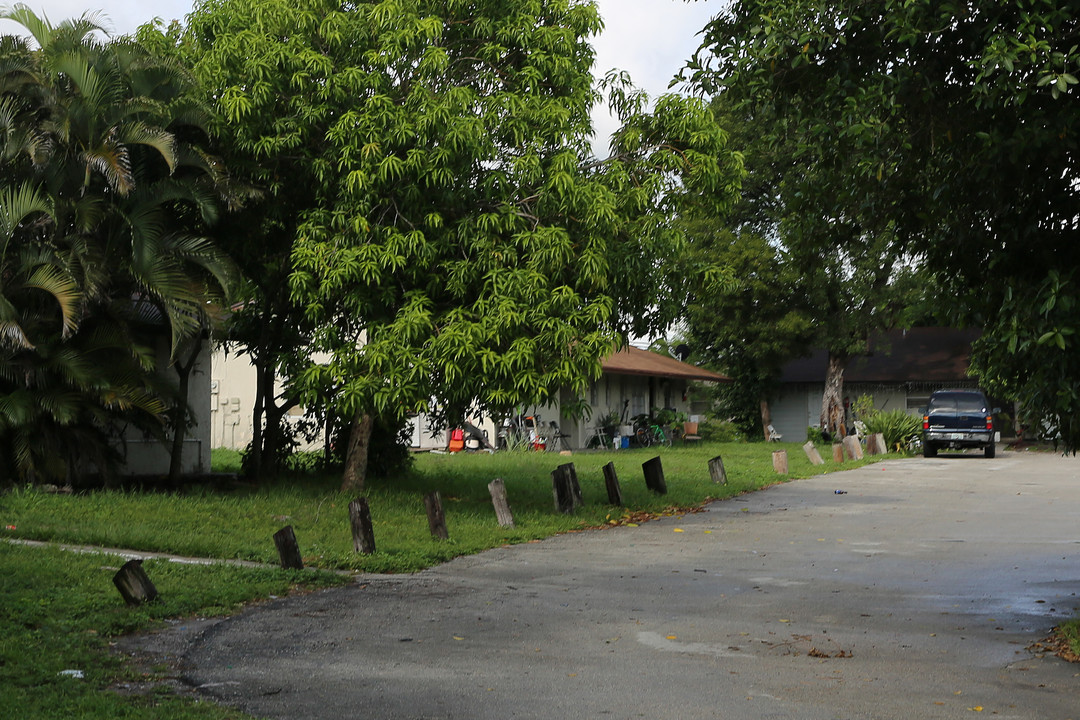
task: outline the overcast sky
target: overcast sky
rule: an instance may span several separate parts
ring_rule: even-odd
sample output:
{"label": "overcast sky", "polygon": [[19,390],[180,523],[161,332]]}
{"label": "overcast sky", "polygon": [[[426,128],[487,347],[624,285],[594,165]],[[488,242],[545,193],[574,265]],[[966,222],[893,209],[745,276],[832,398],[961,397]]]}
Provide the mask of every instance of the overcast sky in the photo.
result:
{"label": "overcast sky", "polygon": [[[593,41],[597,54],[596,71],[601,75],[612,67],[628,71],[636,84],[654,97],[666,91],[670,80],[698,46],[697,34],[724,3],[720,0],[597,0],[606,26],[604,33]],[[138,26],[156,17],[181,20],[192,10],[193,0],[24,0],[25,4],[54,23],[89,12],[101,12],[103,23],[117,34],[129,33]],[[614,128],[614,124],[603,111],[594,117],[598,136],[605,138]],[[11,33],[15,26],[0,22],[0,32]],[[0,5],[12,5],[14,0],[0,0]]]}

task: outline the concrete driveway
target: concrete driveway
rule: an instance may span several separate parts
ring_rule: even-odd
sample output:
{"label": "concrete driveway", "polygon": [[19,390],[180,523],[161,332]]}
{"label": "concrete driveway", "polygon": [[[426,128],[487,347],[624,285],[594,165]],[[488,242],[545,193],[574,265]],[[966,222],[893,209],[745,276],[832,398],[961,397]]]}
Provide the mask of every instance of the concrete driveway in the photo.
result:
{"label": "concrete driveway", "polygon": [[705,512],[623,528],[569,535],[467,557],[413,576],[363,576],[358,585],[266,604],[203,631],[187,652],[188,680],[216,698],[269,718],[635,718],[812,719],[1015,718],[1080,719],[1080,667],[1026,649],[1080,608],[1080,461],[1055,455],[1002,453],[995,461],[972,455],[900,460],[788,484],[712,506]]}

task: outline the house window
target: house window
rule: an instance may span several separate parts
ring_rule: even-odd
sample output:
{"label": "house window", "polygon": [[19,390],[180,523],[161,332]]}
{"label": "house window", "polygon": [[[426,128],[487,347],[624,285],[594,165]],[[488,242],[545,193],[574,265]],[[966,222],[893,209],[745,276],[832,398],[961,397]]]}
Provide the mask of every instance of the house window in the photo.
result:
{"label": "house window", "polygon": [[908,396],[906,399],[906,408],[909,414],[917,413],[929,405],[929,396]]}

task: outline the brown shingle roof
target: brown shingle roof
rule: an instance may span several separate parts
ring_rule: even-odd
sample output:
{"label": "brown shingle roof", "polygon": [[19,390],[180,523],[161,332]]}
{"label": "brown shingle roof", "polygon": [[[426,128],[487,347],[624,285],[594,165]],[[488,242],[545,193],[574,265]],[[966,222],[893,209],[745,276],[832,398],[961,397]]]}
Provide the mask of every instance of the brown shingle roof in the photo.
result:
{"label": "brown shingle roof", "polygon": [[602,365],[603,372],[615,374],[634,375],[717,382],[730,382],[730,378],[715,372],[686,363],[673,358],[628,346],[603,360]]}

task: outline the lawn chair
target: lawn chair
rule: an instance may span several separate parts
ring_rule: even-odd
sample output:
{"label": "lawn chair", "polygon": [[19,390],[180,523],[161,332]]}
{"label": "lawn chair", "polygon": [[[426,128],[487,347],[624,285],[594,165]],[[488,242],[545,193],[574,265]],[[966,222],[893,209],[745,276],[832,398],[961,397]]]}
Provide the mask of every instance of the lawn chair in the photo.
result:
{"label": "lawn chair", "polygon": [[563,433],[558,425],[555,421],[550,421],[549,426],[549,431],[547,435],[547,449],[553,451],[571,450],[568,442],[569,434]]}
{"label": "lawn chair", "polygon": [[699,427],[699,423],[686,421],[682,425],[683,432],[682,439],[684,443],[697,442],[703,438],[698,433]]}
{"label": "lawn chair", "polygon": [[777,432],[772,424],[768,424],[767,429],[770,442],[778,442],[782,439],[783,435]]}

